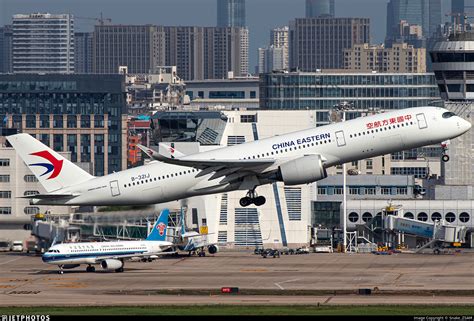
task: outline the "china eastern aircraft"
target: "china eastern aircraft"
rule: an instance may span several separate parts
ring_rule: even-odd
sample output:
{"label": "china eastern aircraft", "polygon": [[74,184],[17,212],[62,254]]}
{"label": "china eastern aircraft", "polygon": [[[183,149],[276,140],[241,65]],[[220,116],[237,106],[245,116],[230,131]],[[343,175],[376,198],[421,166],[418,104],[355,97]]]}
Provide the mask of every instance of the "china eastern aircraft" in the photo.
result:
{"label": "china eastern aircraft", "polygon": [[[238,145],[185,156],[171,146],[160,144],[158,151],[142,147],[155,160],[146,165],[98,177],[92,176],[28,134],[18,134],[6,137],[46,190],[46,194],[27,196],[32,204],[51,205],[133,205],[162,203],[202,195],[240,190],[249,192],[239,200],[242,207],[253,205],[260,206],[265,203],[265,197],[256,195],[256,187],[281,181],[286,185],[297,185],[311,183],[325,178],[327,168],[349,162],[443,142],[466,133],[471,127],[470,123],[446,109],[435,107],[418,107],[387,112],[259,140]],[[449,155],[444,155],[442,160],[447,161]]]}
{"label": "china eastern aircraft", "polygon": [[123,272],[124,261],[135,258],[148,259],[153,259],[160,255],[166,255],[171,253],[163,251],[170,249],[174,243],[166,241],[168,224],[169,210],[165,209],[161,213],[152,230],[146,239],[141,241],[92,242],[76,243],[68,243],[53,245],[42,257],[43,262],[59,266],[59,273],[63,275],[63,269],[71,269],[84,264],[88,265],[86,269],[87,272],[95,272],[95,267],[92,265],[100,265],[104,270],[108,271]]}

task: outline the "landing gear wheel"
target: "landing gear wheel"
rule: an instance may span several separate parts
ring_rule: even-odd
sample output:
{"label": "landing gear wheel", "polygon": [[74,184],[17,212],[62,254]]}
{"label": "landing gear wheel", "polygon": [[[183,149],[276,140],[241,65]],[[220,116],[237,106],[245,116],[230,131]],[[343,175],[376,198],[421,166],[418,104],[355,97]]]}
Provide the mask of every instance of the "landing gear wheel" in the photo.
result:
{"label": "landing gear wheel", "polygon": [[122,267],[119,268],[114,271],[118,273],[124,272],[124,268]]}
{"label": "landing gear wheel", "polygon": [[256,206],[261,206],[265,204],[266,202],[266,201],[265,197],[261,196],[258,197],[253,200],[253,201]]}
{"label": "landing gear wheel", "polygon": [[446,154],[441,157],[441,158],[443,162],[448,162],[450,159],[449,155],[446,155]]}
{"label": "landing gear wheel", "polygon": [[86,272],[95,272],[95,267],[93,266],[89,266],[86,268]]}
{"label": "landing gear wheel", "polygon": [[252,202],[253,200],[249,197],[244,197],[239,200],[239,202],[240,206],[245,207],[246,207],[252,204],[254,202]]}

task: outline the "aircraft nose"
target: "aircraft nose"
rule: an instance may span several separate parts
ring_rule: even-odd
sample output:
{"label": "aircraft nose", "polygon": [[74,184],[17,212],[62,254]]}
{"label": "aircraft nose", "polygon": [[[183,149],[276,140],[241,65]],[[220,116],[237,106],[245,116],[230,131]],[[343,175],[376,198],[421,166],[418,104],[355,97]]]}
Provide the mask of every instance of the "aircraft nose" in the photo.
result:
{"label": "aircraft nose", "polygon": [[472,126],[472,124],[470,122],[463,119],[461,119],[460,123],[461,123],[460,125],[462,130],[464,131],[462,132],[466,132],[470,130]]}

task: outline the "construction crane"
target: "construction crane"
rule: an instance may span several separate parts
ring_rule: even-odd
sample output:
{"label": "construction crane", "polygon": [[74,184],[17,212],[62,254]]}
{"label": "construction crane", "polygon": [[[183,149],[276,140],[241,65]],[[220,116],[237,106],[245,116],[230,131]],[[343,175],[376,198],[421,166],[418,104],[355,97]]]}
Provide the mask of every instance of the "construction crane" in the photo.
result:
{"label": "construction crane", "polygon": [[76,19],[81,19],[94,20],[98,22],[99,24],[99,25],[103,26],[105,23],[103,22],[111,23],[112,20],[109,18],[103,18],[103,15],[101,11],[100,16],[100,18],[92,17],[85,17],[75,16]]}

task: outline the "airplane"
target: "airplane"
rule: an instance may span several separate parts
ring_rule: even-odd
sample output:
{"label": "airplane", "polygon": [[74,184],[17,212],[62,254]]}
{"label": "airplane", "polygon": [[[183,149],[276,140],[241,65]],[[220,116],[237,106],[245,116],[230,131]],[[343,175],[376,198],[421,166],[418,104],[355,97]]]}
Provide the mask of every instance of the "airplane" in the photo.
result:
{"label": "airplane", "polygon": [[[443,142],[461,135],[470,130],[472,124],[446,109],[435,107],[414,107],[363,117],[228,147],[224,147],[196,154],[186,155],[161,144],[158,151],[141,146],[155,160],[146,165],[98,177],[94,177],[29,135],[24,133],[8,136],[7,139],[45,188],[48,193],[28,196],[31,204],[46,205],[148,205],[178,200],[196,196],[242,190],[248,194],[239,201],[242,208],[251,205],[262,206],[267,200],[256,193],[256,187],[281,181],[287,186],[311,183],[327,177],[326,168],[350,162]],[[443,155],[443,161],[449,161],[449,155]]]}
{"label": "airplane", "polygon": [[79,266],[82,264],[87,264],[86,272],[95,272],[95,267],[92,265],[99,265],[106,271],[124,272],[124,261],[136,258],[149,259],[155,258],[160,255],[173,254],[165,251],[172,248],[173,243],[166,241],[168,224],[169,210],[165,209],[161,213],[152,230],[146,239],[141,241],[92,242],[76,243],[66,243],[54,245],[42,256],[42,261],[48,264],[58,265],[59,269],[58,273],[63,275],[63,269],[71,269]]}
{"label": "airplane", "polygon": [[177,241],[174,242],[176,246],[179,250],[187,252],[191,255],[193,253],[197,253],[199,257],[205,256],[205,248],[211,254],[216,254],[219,250],[218,244],[208,242],[207,238],[207,234],[201,234],[195,231],[187,231],[186,226],[185,217],[185,213],[182,207],[181,210],[179,223],[177,227]]}

